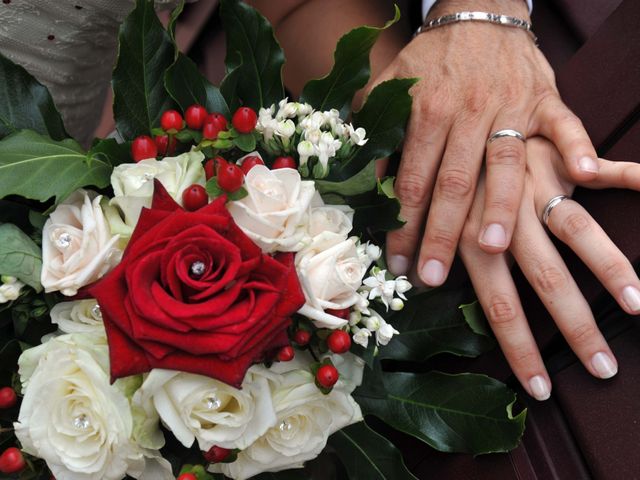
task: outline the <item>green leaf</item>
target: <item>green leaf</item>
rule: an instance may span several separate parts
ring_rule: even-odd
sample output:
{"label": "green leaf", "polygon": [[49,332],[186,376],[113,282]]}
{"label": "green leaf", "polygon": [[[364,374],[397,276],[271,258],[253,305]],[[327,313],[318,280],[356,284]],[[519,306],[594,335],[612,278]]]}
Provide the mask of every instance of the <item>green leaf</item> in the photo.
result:
{"label": "green leaf", "polygon": [[30,199],[42,201],[55,197],[56,203],[63,200],[76,189],[91,185],[101,188],[109,186],[112,166],[97,155],[89,163],[88,158],[78,143],[73,140],[55,141],[31,131],[25,130],[11,135],[0,142],[0,198],[14,194]]}
{"label": "green leaf", "polygon": [[339,40],[334,55],[334,65],[330,73],[323,78],[309,81],[305,86],[301,95],[301,101],[311,104],[315,109],[323,111],[334,108],[340,111],[343,118],[347,116],[355,93],[366,85],[370,76],[370,65],[369,54],[380,33],[398,21],[400,17],[400,10],[396,4],[394,18],[386,23],[382,28],[367,26],[357,28],[347,33]]}
{"label": "green leaf", "polygon": [[231,95],[229,91],[225,94],[228,104],[232,105],[236,103],[235,99],[239,98],[243,105],[256,109],[267,107],[281,100],[284,96],[284,90],[282,82],[282,67],[284,63],[284,54],[274,35],[271,25],[261,14],[244,2],[236,0],[221,0],[220,13],[226,36],[227,51],[225,61],[227,73],[233,72],[234,77],[235,91]]}
{"label": "green leaf", "polygon": [[368,427],[365,422],[360,422],[342,429],[335,433],[329,438],[328,443],[335,451],[345,467],[350,480],[417,480],[415,476],[409,472],[404,463],[401,453],[391,442]]}
{"label": "green leaf", "polygon": [[22,67],[14,63],[0,54],[0,139],[21,129],[29,129],[51,137],[56,140],[61,140],[68,137],[60,115],[57,111],[51,96],[47,88],[39,82]]}
{"label": "green leaf", "polygon": [[13,224],[2,224],[0,227],[0,274],[16,277],[21,281],[30,286],[39,293],[42,289],[40,281],[42,265],[42,250],[26,234]]}
{"label": "green leaf", "polygon": [[205,186],[207,193],[210,197],[215,198],[225,193],[223,189],[218,185],[217,177],[213,177],[208,180]]}
{"label": "green leaf", "polygon": [[242,199],[246,197],[248,194],[247,190],[243,187],[239,187],[241,188],[231,193],[228,193],[228,200],[231,201],[237,201]]}
{"label": "green leaf", "polygon": [[114,93],[114,113],[117,129],[124,139],[131,140],[137,136],[150,133],[153,127],[159,124],[159,118],[164,111],[174,107],[174,103],[164,88],[164,73],[174,62],[174,46],[169,35],[164,29],[157,16],[152,1],[144,0],[137,0],[135,8],[120,27],[119,38],[119,54],[112,81]]}
{"label": "green leaf", "polygon": [[495,341],[486,335],[475,332],[469,325],[458,306],[473,297],[473,292],[463,288],[450,289],[437,288],[411,297],[402,310],[394,314],[389,320],[400,333],[392,338],[390,343],[380,351],[380,358],[417,362],[423,362],[434,355],[446,352],[461,356],[474,357],[495,347]]}
{"label": "green leaf", "polygon": [[346,180],[338,182],[323,180],[314,180],[317,188],[321,194],[332,193],[336,193],[341,195],[350,196],[361,194],[373,190],[376,186],[375,165],[375,161],[371,161],[367,166],[353,176]]}
{"label": "green leaf", "polygon": [[220,90],[231,112],[235,112],[241,105],[240,100],[236,94],[238,87],[238,82],[243,72],[241,54],[237,51],[238,62],[236,67],[231,70],[228,70],[220,85]]}
{"label": "green leaf", "polygon": [[393,192],[394,177],[386,177],[378,182],[378,186],[377,191],[360,198],[352,199],[349,203],[355,209],[353,225],[356,232],[362,233],[367,232],[371,234],[382,231],[391,231],[402,227],[404,223],[400,218],[400,204]]}
{"label": "green leaf", "polygon": [[130,151],[130,145],[126,143],[119,144],[115,139],[96,139],[88,153],[88,157],[92,160],[96,158],[113,166],[117,166],[124,163],[131,163],[133,160]]}
{"label": "green leaf", "polygon": [[304,469],[292,469],[276,472],[266,472],[251,478],[251,480],[310,480],[309,476]]}
{"label": "green leaf", "polygon": [[[185,1],[181,0],[179,4],[172,10],[167,27],[167,31],[173,44],[176,44],[175,32],[178,20],[184,9]],[[179,51],[176,47],[175,52],[176,58],[177,58]]]}
{"label": "green leaf", "polygon": [[382,83],[375,87],[367,99],[362,109],[354,114],[353,123],[356,127],[361,127],[365,129],[368,140],[366,144],[359,148],[351,159],[343,164],[336,172],[339,178],[347,178],[360,170],[372,160],[384,158],[390,155],[397,149],[404,137],[406,124],[411,113],[412,99],[408,90],[416,83],[418,79],[399,79],[395,78]]}
{"label": "green leaf", "polygon": [[385,373],[382,380],[387,391],[387,396],[356,391],[354,397],[366,414],[375,415],[393,428],[414,436],[440,451],[479,454],[509,451],[517,446],[524,430],[526,410],[513,417],[512,410],[517,395],[502,383],[483,375],[471,374],[450,375],[439,372],[432,372],[424,374],[400,373]]}
{"label": "green leaf", "polygon": [[469,304],[460,305],[459,308],[462,312],[466,322],[469,326],[476,334],[492,337],[492,333],[490,327],[479,302],[477,300]]}
{"label": "green leaf", "polygon": [[184,55],[179,53],[175,63],[166,71],[164,80],[166,90],[181,108],[184,112],[190,106],[194,104],[199,104],[203,106],[210,112],[218,112],[229,118],[229,109],[226,102],[219,89],[210,83],[199,71],[194,62]]}
{"label": "green leaf", "polygon": [[241,150],[245,152],[251,152],[255,151],[256,147],[256,139],[254,135],[250,133],[251,134],[241,134],[233,139],[233,144]]}

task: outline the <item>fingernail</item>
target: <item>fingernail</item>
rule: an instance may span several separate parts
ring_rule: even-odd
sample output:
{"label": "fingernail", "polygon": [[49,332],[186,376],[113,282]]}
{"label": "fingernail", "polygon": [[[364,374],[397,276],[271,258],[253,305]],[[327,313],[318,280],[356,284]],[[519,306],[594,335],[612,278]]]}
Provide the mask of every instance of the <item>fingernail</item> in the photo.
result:
{"label": "fingernail", "polygon": [[505,229],[499,224],[495,223],[487,226],[482,235],[480,239],[480,243],[488,246],[501,248],[506,246],[507,241],[507,237]]}
{"label": "fingernail", "polygon": [[407,257],[400,255],[394,255],[389,258],[388,265],[390,271],[395,275],[403,275],[407,273],[409,265],[409,261]]}
{"label": "fingernail", "polygon": [[585,172],[594,173],[598,173],[599,169],[597,162],[593,158],[585,156],[579,159],[578,164],[580,170]]}
{"label": "fingernail", "polygon": [[616,374],[618,370],[616,366],[608,355],[602,352],[599,352],[593,355],[591,362],[594,369],[600,378],[605,379],[611,378]]}
{"label": "fingernail", "polygon": [[542,401],[547,400],[550,396],[550,388],[548,383],[546,379],[542,376],[536,375],[529,380],[529,384],[531,395],[537,400]]}
{"label": "fingernail", "polygon": [[429,259],[424,265],[421,271],[421,278],[427,285],[435,287],[440,285],[444,282],[445,278],[445,271],[444,264],[440,261],[433,259]]}
{"label": "fingernail", "polygon": [[636,288],[632,286],[628,286],[624,288],[622,293],[624,302],[625,302],[630,310],[634,312],[640,312],[640,291]]}

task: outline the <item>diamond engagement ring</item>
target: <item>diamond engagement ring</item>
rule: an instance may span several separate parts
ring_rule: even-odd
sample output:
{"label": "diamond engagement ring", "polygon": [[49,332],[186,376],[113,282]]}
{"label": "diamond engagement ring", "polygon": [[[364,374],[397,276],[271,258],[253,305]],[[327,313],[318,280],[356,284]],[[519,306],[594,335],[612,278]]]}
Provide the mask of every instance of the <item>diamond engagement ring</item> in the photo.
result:
{"label": "diamond engagement ring", "polygon": [[565,195],[558,195],[551,198],[547,203],[542,213],[542,221],[544,225],[548,227],[548,223],[549,217],[553,209],[564,200],[571,198]]}
{"label": "diamond engagement ring", "polygon": [[496,140],[500,138],[508,137],[512,137],[522,141],[522,142],[526,142],[526,137],[520,132],[516,130],[512,129],[502,129],[504,130],[499,130],[490,135],[486,143],[489,144]]}

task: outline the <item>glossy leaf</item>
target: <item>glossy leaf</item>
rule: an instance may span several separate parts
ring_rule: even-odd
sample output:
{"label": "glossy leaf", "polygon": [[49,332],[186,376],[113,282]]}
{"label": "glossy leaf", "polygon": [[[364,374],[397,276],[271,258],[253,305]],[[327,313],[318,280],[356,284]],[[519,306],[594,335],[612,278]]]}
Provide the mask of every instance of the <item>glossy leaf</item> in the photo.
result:
{"label": "glossy leaf", "polygon": [[266,472],[251,478],[254,480],[311,480],[309,476],[304,469],[292,469],[276,472]]}
{"label": "glossy leaf", "polygon": [[[383,231],[386,232],[400,228],[405,224],[400,217],[400,204],[393,192],[394,177],[387,177],[377,182],[377,190],[369,193],[361,198],[353,199],[349,202],[355,210],[353,223],[355,231],[361,233],[366,232],[370,234]],[[375,161],[369,163],[375,165]]]}
{"label": "glossy leaf", "polygon": [[[281,100],[284,96],[284,90],[282,82],[282,67],[284,63],[284,55],[280,46],[275,38],[271,25],[261,14],[244,2],[237,0],[222,0],[220,10],[221,18],[225,28],[227,51],[225,61],[227,72],[233,72],[233,82],[229,82],[225,96],[229,105],[236,105],[236,99],[240,99],[242,104],[257,109],[267,107]],[[235,91],[230,92],[229,87],[235,87]]]}
{"label": "glossy leaf", "polygon": [[108,163],[114,167],[123,163],[129,163],[134,162],[130,152],[130,144],[126,143],[120,144],[114,139],[110,138],[108,139],[96,139],[88,153],[89,158],[93,159],[96,158]]}
{"label": "glossy leaf", "polygon": [[411,297],[402,310],[394,314],[390,321],[400,333],[380,352],[381,358],[417,362],[423,362],[434,355],[446,352],[461,356],[474,357],[493,348],[496,342],[490,337],[475,331],[469,324],[459,306],[473,298],[473,293],[469,290],[458,288],[453,290],[438,288]]}
{"label": "glossy leaf", "polygon": [[78,143],[73,140],[55,141],[31,131],[25,130],[14,134],[0,141],[0,198],[13,194],[43,202],[55,196],[56,203],[63,200],[76,189],[87,186],[102,188],[109,185],[112,166],[101,157],[94,157],[90,162]]}
{"label": "glossy leaf", "polygon": [[39,292],[42,288],[40,281],[42,265],[42,250],[35,244],[33,240],[13,224],[0,224],[0,274],[15,277]]}
{"label": "glossy leaf", "polygon": [[[450,375],[439,372],[422,374],[385,372],[378,380],[384,384],[387,394],[359,389],[354,394],[364,413],[377,416],[393,428],[414,436],[440,451],[479,454],[509,451],[517,446],[524,430],[526,410],[514,416],[512,410],[516,398],[515,393],[500,382],[483,375],[471,374]],[[364,375],[372,374],[367,370]],[[371,382],[370,378],[362,383]]]}
{"label": "glossy leaf", "polygon": [[22,67],[14,63],[0,54],[0,139],[21,129],[30,129],[44,135],[48,135],[54,139],[61,140],[69,136],[64,129],[63,122],[46,87],[40,83]]}
{"label": "glossy leaf", "polygon": [[328,443],[335,451],[345,467],[350,480],[417,480],[415,476],[406,468],[401,453],[391,442],[368,427],[365,422],[360,422],[342,429],[335,433],[329,438]]}
{"label": "glossy leaf", "polygon": [[335,182],[324,180],[314,180],[316,187],[321,194],[332,193],[348,196],[352,196],[368,192],[375,188],[376,184],[375,167],[375,163],[373,160],[359,172],[348,179],[339,182]]}
{"label": "glossy leaf", "polygon": [[137,0],[135,8],[120,27],[118,60],[113,75],[114,103],[113,107],[117,130],[125,140],[131,140],[137,136],[150,133],[152,128],[158,125],[161,114],[175,106],[172,98],[168,95],[164,85],[164,76],[166,69],[172,65],[174,60],[174,46],[168,33],[159,21],[152,2],[147,0]]}
{"label": "glossy leaf", "polygon": [[367,26],[356,28],[347,33],[339,40],[334,53],[334,64],[331,72],[322,78],[309,81],[304,87],[301,96],[301,101],[311,104],[315,109],[323,111],[333,109],[339,110],[343,118],[347,117],[355,93],[366,85],[370,76],[370,64],[369,55],[372,48],[381,32],[398,21],[400,17],[400,10],[396,5],[394,18],[386,23],[382,28]]}

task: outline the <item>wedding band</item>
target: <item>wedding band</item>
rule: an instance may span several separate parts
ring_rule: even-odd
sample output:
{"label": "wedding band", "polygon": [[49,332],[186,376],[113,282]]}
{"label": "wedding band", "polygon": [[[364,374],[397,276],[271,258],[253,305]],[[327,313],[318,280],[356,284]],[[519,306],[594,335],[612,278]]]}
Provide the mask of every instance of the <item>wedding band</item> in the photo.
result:
{"label": "wedding band", "polygon": [[499,130],[493,133],[487,140],[487,144],[491,143],[497,139],[507,137],[512,137],[522,141],[522,142],[526,142],[526,139],[524,135],[518,131],[513,129],[502,129],[504,130]]}
{"label": "wedding band", "polygon": [[542,216],[542,221],[544,225],[548,227],[548,220],[551,213],[554,208],[564,200],[571,198],[565,195],[557,195],[550,199],[547,203],[543,211]]}

